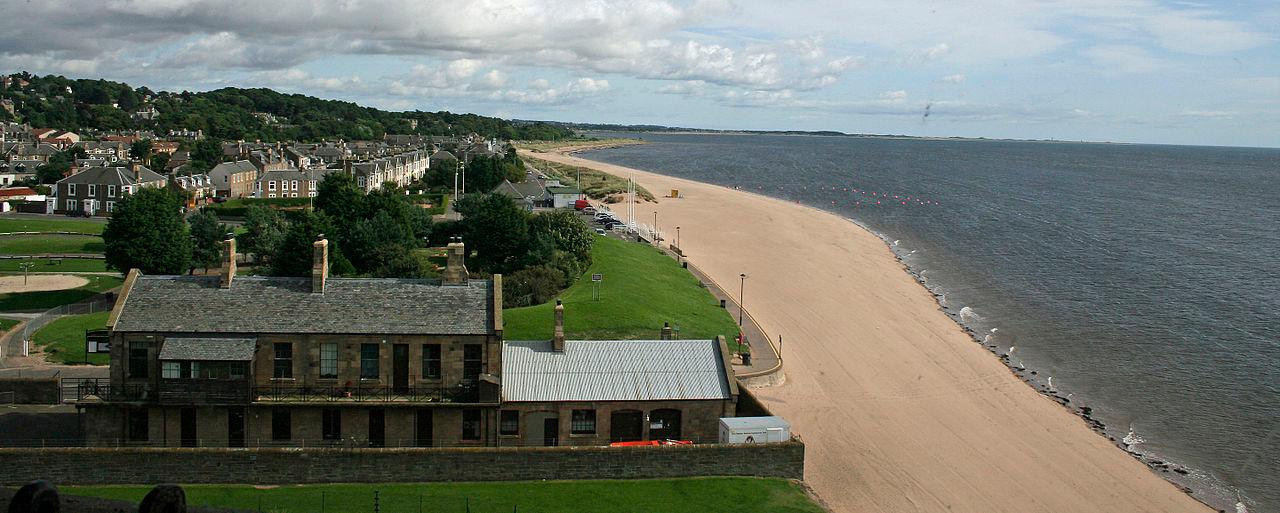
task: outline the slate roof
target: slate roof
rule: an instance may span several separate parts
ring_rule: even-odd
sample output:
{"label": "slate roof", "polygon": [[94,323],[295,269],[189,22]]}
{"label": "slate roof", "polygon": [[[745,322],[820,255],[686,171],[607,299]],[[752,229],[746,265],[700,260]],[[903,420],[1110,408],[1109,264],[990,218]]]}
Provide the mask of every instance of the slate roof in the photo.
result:
{"label": "slate roof", "polygon": [[220,338],[198,337],[165,337],[158,360],[222,361],[249,361],[253,360],[256,338]]}
{"label": "slate roof", "polygon": [[546,188],[547,192],[551,194],[559,194],[563,195],[574,194],[578,194],[580,193],[579,189],[575,187],[563,186],[550,186]]}
{"label": "slate roof", "polygon": [[125,297],[114,330],[126,332],[213,333],[425,334],[453,335],[493,333],[493,304],[492,283],[488,280],[471,280],[465,285],[441,285],[439,280],[328,278],[324,293],[311,293],[310,278],[235,276],[230,289],[220,289],[217,276],[152,276],[140,275]]}
{"label": "slate roof", "polygon": [[138,174],[140,180],[135,180],[134,172],[126,167],[101,167],[96,166],[86,168],[82,171],[58,181],[57,184],[68,183],[132,185],[167,180],[164,176],[144,167],[140,168]]}
{"label": "slate roof", "polygon": [[732,396],[718,342],[714,340],[658,340],[580,341],[570,340],[565,342],[565,352],[555,352],[550,341],[507,341],[503,350],[503,400],[515,402],[572,401],[726,400]]}

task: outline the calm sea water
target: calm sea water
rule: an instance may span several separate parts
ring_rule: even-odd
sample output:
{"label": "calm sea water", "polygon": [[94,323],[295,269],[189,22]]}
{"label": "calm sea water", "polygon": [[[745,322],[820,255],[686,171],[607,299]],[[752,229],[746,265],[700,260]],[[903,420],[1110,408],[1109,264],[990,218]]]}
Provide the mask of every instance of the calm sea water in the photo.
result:
{"label": "calm sea water", "polygon": [[846,216],[879,233],[957,318],[1044,386],[1051,385],[1076,406],[1090,406],[1113,437],[1131,442],[1132,451],[1185,468],[1189,475],[1168,474],[1228,511],[1240,500],[1252,511],[1280,512],[1280,150],[1174,146],[867,139],[831,137],[644,134],[650,144],[589,152],[584,157],[798,201]]}

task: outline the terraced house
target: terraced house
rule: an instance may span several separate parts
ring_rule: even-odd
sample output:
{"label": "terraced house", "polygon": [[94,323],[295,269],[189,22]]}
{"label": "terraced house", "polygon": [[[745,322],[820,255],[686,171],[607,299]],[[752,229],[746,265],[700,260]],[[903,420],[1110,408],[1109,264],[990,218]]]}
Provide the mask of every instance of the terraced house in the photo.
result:
{"label": "terraced house", "polygon": [[149,276],[131,270],[108,321],[111,344],[110,382],[83,384],[79,403],[90,446],[343,446],[347,447],[586,445],[652,439],[715,440],[718,417],[734,416],[737,393],[724,340],[588,341],[564,340],[563,306],[557,306],[553,340],[503,343],[502,277],[470,279],[464,265],[465,246],[450,243],[444,277],[434,280],[340,278],[328,277],[328,241],[317,240],[311,278],[236,276],[234,240],[227,240],[221,276]]}

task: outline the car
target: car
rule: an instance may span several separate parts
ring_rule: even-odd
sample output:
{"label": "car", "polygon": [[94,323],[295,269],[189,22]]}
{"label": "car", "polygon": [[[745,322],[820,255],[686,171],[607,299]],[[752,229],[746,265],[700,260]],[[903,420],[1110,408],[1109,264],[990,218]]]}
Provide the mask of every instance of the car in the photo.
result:
{"label": "car", "polygon": [[587,207],[581,210],[583,213],[591,215],[598,213],[594,207]]}
{"label": "car", "polygon": [[606,230],[602,228],[598,228],[594,230],[597,235],[606,235]]}

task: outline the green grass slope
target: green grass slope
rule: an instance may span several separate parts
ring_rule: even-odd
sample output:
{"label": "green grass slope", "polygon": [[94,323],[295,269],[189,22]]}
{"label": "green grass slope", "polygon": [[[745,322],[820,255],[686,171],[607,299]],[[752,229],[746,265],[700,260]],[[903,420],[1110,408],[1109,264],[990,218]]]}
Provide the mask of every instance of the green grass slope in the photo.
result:
{"label": "green grass slope", "polygon": [[[560,295],[566,307],[565,324],[566,336],[571,339],[658,339],[664,321],[680,329],[680,339],[711,338],[722,334],[731,341],[737,332],[736,323],[697,279],[675,261],[651,246],[597,236],[593,251],[593,264],[584,276]],[[504,338],[508,340],[535,340],[552,338],[554,301],[545,304],[504,310]],[[600,300],[593,300],[593,284],[590,280],[591,273],[601,273],[605,276],[599,287]]]}
{"label": "green grass slope", "polygon": [[63,254],[72,253],[101,254],[106,249],[102,238],[94,236],[66,235],[58,235],[51,234],[47,235],[0,236],[0,254],[7,255]]}
{"label": "green grass slope", "polygon": [[0,294],[0,312],[7,311],[22,311],[45,310],[67,304],[74,303],[119,286],[124,280],[120,277],[108,275],[85,276],[89,283],[78,288],[52,291],[20,292]]}
{"label": "green grass slope", "polygon": [[25,232],[51,232],[60,231],[82,233],[101,234],[106,225],[104,221],[91,221],[82,219],[50,217],[48,218],[8,218],[0,219],[0,233]]}
{"label": "green grass slope", "polygon": [[[617,481],[557,481],[535,482],[397,484],[344,484],[288,486],[259,488],[249,485],[184,485],[188,505],[220,507],[279,513],[308,513],[373,511],[373,493],[378,490],[380,511],[390,513],[437,512],[510,513],[568,513],[631,512],[694,513],[717,512],[755,513],[819,513],[824,510],[809,498],[799,484],[781,479],[742,478],[692,478],[680,479]],[[140,486],[59,487],[63,493],[139,502],[151,487]]]}
{"label": "green grass slope", "polygon": [[[110,313],[110,311],[90,314],[76,315],[62,317],[44,326],[34,333],[31,340],[45,352],[49,354],[48,361],[66,364],[85,364],[86,344],[86,331],[104,329]],[[108,354],[95,354],[90,356],[88,362],[95,365],[106,365],[110,359]]]}

